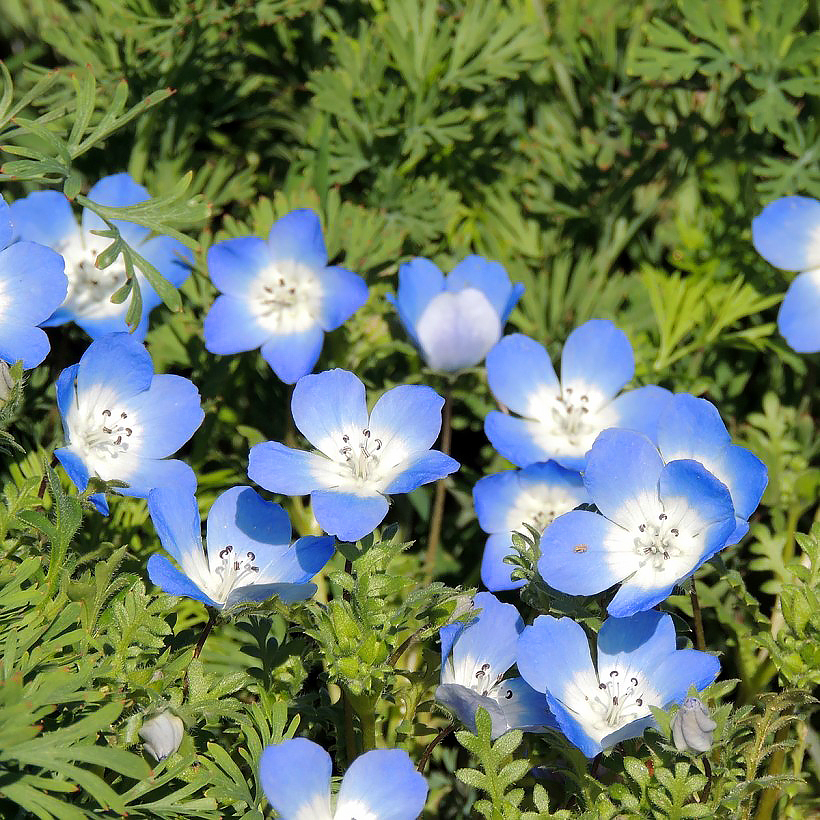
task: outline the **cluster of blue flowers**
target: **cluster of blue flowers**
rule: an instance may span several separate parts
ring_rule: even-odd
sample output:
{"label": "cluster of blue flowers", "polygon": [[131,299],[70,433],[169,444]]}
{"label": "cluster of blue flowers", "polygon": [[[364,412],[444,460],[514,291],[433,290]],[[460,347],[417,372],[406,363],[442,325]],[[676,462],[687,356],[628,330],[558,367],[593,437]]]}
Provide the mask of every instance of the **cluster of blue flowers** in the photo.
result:
{"label": "cluster of blue flowers", "polygon": [[[500,409],[487,415],[484,431],[495,449],[518,468],[484,477],[473,488],[477,518],[488,537],[480,574],[487,589],[470,602],[477,616],[442,629],[439,703],[472,728],[479,706],[491,715],[494,737],[516,727],[530,731],[559,730],[588,756],[641,732],[652,723],[650,707],[664,707],[716,680],[718,659],[702,651],[678,650],[672,619],[653,609],[712,556],[742,539],[767,483],[766,468],[753,454],[733,444],[716,408],[706,400],[651,385],[626,390],[636,367],[628,337],[609,320],[594,319],[573,330],[564,344],[559,378],[544,346],[521,334],[501,335],[522,293],[499,264],[471,255],[445,276],[429,259],[413,259],[401,267],[394,305],[405,330],[430,369],[453,376],[486,360],[486,379]],[[42,327],[74,321],[94,339],[78,363],[62,371],[55,387],[66,443],[54,453],[81,493],[93,478],[125,483],[115,491],[144,499],[167,557],[156,554],[148,562],[148,576],[163,590],[224,610],[278,596],[284,603],[307,599],[316,591],[311,581],[334,554],[334,537],[352,542],[373,532],[388,515],[390,498],[451,475],[460,464],[432,447],[441,433],[443,398],[428,386],[402,385],[382,393],[369,412],[364,384],[353,373],[339,369],[312,374],[327,332],[339,327],[365,303],[369,292],[361,276],[329,263],[319,221],[311,210],[298,209],[276,221],[267,240],[251,237],[216,242],[207,255],[208,271],[220,293],[204,322],[205,347],[218,355],[258,349],[281,381],[294,385],[291,407],[294,424],[314,449],[309,452],[267,440],[249,452],[248,478],[268,491],[287,496],[310,495],[314,517],[326,535],[292,539],[287,512],[249,487],[232,487],[217,498],[207,516],[207,551],[203,546],[194,472],[183,462],[172,458],[204,420],[197,387],[180,376],[157,374],[141,340],[159,296],[142,280],[143,314],[135,333],[127,333],[124,306],[110,300],[126,279],[122,260],[97,268],[105,224],[87,209],[78,224],[65,197],[39,191],[0,211],[0,361],[39,365],[49,350]],[[795,350],[820,350],[820,203],[792,196],[768,206],[752,226],[755,246],[773,265],[800,272],[782,305],[779,326]],[[511,575],[512,534],[528,526],[542,534],[537,570],[548,586],[567,595],[589,596],[617,588],[598,634],[594,664],[585,629],[571,619],[542,615],[526,627],[514,605],[499,602],[492,593],[521,587]],[[389,798],[396,817],[416,817],[428,790],[404,751],[375,751],[356,759],[342,782],[335,816],[387,817],[380,808]],[[264,751],[261,780],[273,806],[285,818],[330,818],[330,756],[305,739],[293,739]],[[128,222],[118,222],[122,237],[176,286],[188,276],[191,261],[180,243]],[[101,179],[88,194],[93,202],[122,206],[144,201],[149,193],[124,173]],[[96,491],[89,497],[103,515],[109,511],[105,495]]]}

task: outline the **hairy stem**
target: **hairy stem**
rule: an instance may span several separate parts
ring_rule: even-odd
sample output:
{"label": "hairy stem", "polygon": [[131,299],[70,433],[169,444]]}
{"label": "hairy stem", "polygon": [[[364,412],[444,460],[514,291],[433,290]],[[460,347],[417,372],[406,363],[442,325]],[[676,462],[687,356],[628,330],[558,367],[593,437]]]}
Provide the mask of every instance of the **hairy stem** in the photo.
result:
{"label": "hairy stem", "polygon": [[[209,619],[203,628],[196,645],[194,649],[192,660],[199,658],[205,643],[215,624],[218,616],[217,610],[209,608]],[[183,684],[183,700],[187,700],[188,694],[188,671],[186,668]]]}
{"label": "hairy stem", "polygon": [[695,630],[695,638],[696,648],[701,651],[705,651],[706,647],[705,638],[702,620],[701,610],[697,594],[695,578],[692,578],[691,593],[690,591],[693,614]]}
{"label": "hairy stem", "polygon": [[433,751],[438,744],[450,734],[454,731],[454,724],[450,723],[448,726],[444,727],[428,745],[424,751],[418,765],[417,770],[423,775],[429,759]]}
{"label": "hairy stem", "polygon": [[[431,513],[424,569],[424,578],[426,583],[430,582],[433,578],[440,538],[444,508],[447,477],[439,479],[436,483],[434,500]],[[440,441],[440,450],[446,455],[450,455],[452,428],[452,386],[447,387],[445,394]]]}

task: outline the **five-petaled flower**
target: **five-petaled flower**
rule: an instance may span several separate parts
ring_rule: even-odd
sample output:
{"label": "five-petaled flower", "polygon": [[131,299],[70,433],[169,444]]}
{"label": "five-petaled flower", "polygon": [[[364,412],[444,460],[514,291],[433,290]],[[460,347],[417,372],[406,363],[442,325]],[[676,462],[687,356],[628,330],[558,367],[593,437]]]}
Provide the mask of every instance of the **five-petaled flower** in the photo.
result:
{"label": "five-petaled flower", "polygon": [[589,454],[583,480],[591,500],[602,514],[577,509],[558,517],[543,535],[538,570],[551,587],[571,595],[592,595],[622,582],[607,611],[618,618],[651,608],[669,595],[672,589],[727,544],[736,527],[734,508],[728,488],[697,462],[685,458],[665,464],[656,446],[642,433],[611,428],[597,438]]}
{"label": "five-petaled flower", "polygon": [[24,369],[34,368],[44,360],[50,349],[48,337],[38,326],[43,323],[63,300],[67,287],[62,258],[52,250],[31,240],[8,245],[12,238],[12,226],[9,207],[0,196],[0,361],[12,364],[22,359]]}
{"label": "five-petaled flower", "polygon": [[778,325],[783,336],[791,347],[799,353],[820,352],[820,201],[808,197],[787,196],[770,203],[752,222],[752,234],[754,247],[766,261],[778,268],[799,273],[789,286],[778,315]]}
{"label": "five-petaled flower", "polygon": [[[154,487],[171,487],[180,492],[194,493],[197,479],[190,467],[180,460],[166,458],[188,441],[204,419],[198,390],[190,380],[174,375],[155,375],[151,358],[141,343],[126,333],[108,334],[90,344],[78,363],[63,370],[57,381],[57,400],[67,444],[54,453],[80,492],[85,490],[90,476],[126,482],[128,487],[116,489],[120,494],[144,498]],[[90,497],[102,514],[108,514],[108,506],[103,494],[94,494]]]}
{"label": "five-petaled flower", "polygon": [[583,470],[585,456],[600,431],[610,427],[633,429],[655,438],[658,416],[672,394],[657,386],[640,387],[616,397],[619,390],[633,378],[634,358],[627,336],[608,320],[590,320],[571,332],[562,351],[560,383],[545,348],[525,335],[513,334],[501,340],[487,356],[487,376],[491,391],[500,402],[522,418],[495,411],[488,413],[484,430],[497,451],[518,467],[552,459],[568,469]]}
{"label": "five-petaled flower", "polygon": [[208,252],[208,268],[213,283],[221,292],[204,321],[205,346],[211,353],[228,354],[261,348],[262,355],[279,378],[290,385],[312,371],[321,351],[325,332],[336,329],[367,301],[368,289],[361,277],[341,267],[330,266],[318,216],[311,209],[297,209],[280,218],[272,227],[267,241],[257,237],[236,238],[215,243]]}
{"label": "five-petaled flower", "polygon": [[513,728],[519,728],[531,731],[542,731],[557,727],[542,695],[534,690],[520,677],[504,677],[515,661],[518,636],[525,626],[514,605],[501,603],[490,592],[480,592],[473,598],[473,608],[481,610],[477,617],[465,623],[459,622],[444,627],[440,632],[442,655],[440,683],[435,692],[436,700],[450,710],[472,731],[476,730],[475,715],[478,708],[485,708],[492,722],[492,737],[496,738]]}
{"label": "five-petaled flower", "polygon": [[533,688],[546,695],[546,701],[564,735],[590,759],[603,750],[629,738],[640,736],[646,728],[655,724],[649,706],[663,708],[684,698],[690,685],[700,691],[716,679],[721,667],[717,658],[704,652],[676,649],[676,636],[671,616],[648,610],[626,618],[609,618],[602,625],[597,637],[597,664],[593,666],[587,637],[582,627],[571,619],[541,615],[523,631],[518,641],[517,660],[520,673]]}
{"label": "five-petaled flower", "polygon": [[168,488],[153,489],[148,496],[148,509],[163,547],[176,560],[179,570],[164,556],[153,554],[148,562],[149,578],[167,593],[191,598],[221,610],[229,609],[240,604],[264,601],[276,596],[287,603],[307,599],[315,593],[317,587],[309,581],[326,565],[334,550],[334,540],[327,536],[304,536],[291,544],[291,525],[287,514],[280,505],[264,500],[250,487],[234,487],[221,494],[211,506],[207,520],[207,556],[203,551],[199,510],[194,496]]}
{"label": "five-petaled flower", "polygon": [[290,448],[276,442],[261,442],[250,450],[248,474],[251,479],[270,491],[287,495],[311,494],[314,515],[323,530],[347,541],[354,541],[372,532],[383,520],[389,508],[387,496],[409,492],[421,485],[442,478],[458,469],[458,462],[438,451],[430,449],[440,432],[443,399],[429,387],[409,385],[395,387],[383,393],[368,416],[364,384],[353,374],[340,368],[301,378],[292,392],[292,415],[297,427],[318,452],[310,453]]}
{"label": "five-petaled flower", "polygon": [[458,264],[446,278],[436,265],[427,259],[415,258],[400,267],[398,294],[387,297],[395,307],[408,334],[432,369],[446,373],[453,373],[479,364],[498,341],[508,317],[523,293],[523,285],[512,285],[506,272],[500,264],[472,254]]}
{"label": "five-petaled flower", "polygon": [[514,581],[510,578],[514,567],[503,560],[507,556],[513,554],[512,532],[528,534],[524,524],[530,525],[542,534],[557,516],[589,501],[580,473],[565,469],[553,461],[535,463],[521,470],[508,470],[481,478],[476,484],[473,491],[474,502],[479,524],[489,536],[486,542],[481,568],[481,579],[485,586],[493,592],[520,588],[526,581]]}
{"label": "five-petaled flower", "polygon": [[332,768],[331,756],[319,745],[304,738],[294,738],[265,748],[260,759],[260,779],[265,795],[282,820],[416,820],[424,807],[428,791],[425,779],[415,768],[407,753],[398,749],[368,751],[354,760],[342,779],[335,808],[331,808],[330,784]]}
{"label": "five-petaled flower", "polygon": [[[112,241],[91,232],[108,230],[106,223],[92,211],[85,207],[79,226],[65,195],[52,191],[38,191],[11,204],[12,220],[16,237],[41,243],[55,249],[65,259],[65,273],[68,279],[68,291],[64,301],[42,325],[55,326],[74,321],[94,340],[108,333],[129,330],[125,320],[129,300],[117,305],[110,298],[126,281],[125,263],[121,254],[104,269],[97,268],[97,257]],[[127,221],[111,220],[127,244],[155,267],[160,274],[175,286],[182,285],[190,271],[190,252],[176,239],[165,236],[149,237],[150,229]],[[118,206],[134,205],[151,199],[148,191],[125,172],[101,178],[88,192],[88,199],[101,205]],[[142,299],[142,315],[134,336],[141,340],[146,337],[149,314],[162,300],[140,272],[136,272]]]}

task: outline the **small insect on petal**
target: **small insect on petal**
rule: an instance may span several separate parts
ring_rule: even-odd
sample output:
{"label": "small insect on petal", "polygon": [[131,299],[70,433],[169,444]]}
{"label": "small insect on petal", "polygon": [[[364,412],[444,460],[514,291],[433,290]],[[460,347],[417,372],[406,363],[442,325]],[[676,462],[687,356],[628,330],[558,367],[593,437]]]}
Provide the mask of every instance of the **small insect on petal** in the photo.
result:
{"label": "small insect on petal", "polygon": [[574,553],[578,554],[585,553],[588,549],[588,545],[584,544],[578,544],[573,549]]}

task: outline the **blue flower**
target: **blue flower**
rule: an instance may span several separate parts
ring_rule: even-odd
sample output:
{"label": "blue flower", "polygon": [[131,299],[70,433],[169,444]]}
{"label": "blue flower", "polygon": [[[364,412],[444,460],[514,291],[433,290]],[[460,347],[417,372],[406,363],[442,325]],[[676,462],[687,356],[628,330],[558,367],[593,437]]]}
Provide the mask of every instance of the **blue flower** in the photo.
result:
{"label": "blue flower", "polygon": [[401,750],[371,750],[353,761],[341,781],[335,811],[331,809],[330,783],[332,770],[332,759],[320,745],[303,738],[294,738],[265,748],[260,759],[260,780],[267,798],[282,820],[382,820],[415,820],[423,810],[428,790],[424,777],[417,772],[407,753]]}
{"label": "blue flower", "polygon": [[261,348],[262,355],[282,382],[293,384],[302,376],[311,372],[321,352],[325,332],[336,329],[359,309],[367,300],[369,290],[361,277],[341,267],[330,266],[318,216],[311,209],[297,209],[280,218],[273,226],[267,241],[256,237],[239,238],[217,242],[208,252],[208,268],[213,283],[221,292],[204,321],[205,346],[211,353],[228,354]]}
{"label": "blue flower", "polygon": [[287,495],[310,494],[315,518],[324,530],[346,541],[354,541],[372,532],[383,520],[388,510],[388,495],[410,492],[423,484],[435,481],[457,470],[459,463],[438,451],[430,449],[439,435],[443,399],[429,387],[406,385],[395,387],[384,393],[368,416],[364,384],[353,374],[340,368],[302,377],[293,391],[292,414],[297,427],[318,452],[310,453],[293,449],[276,442],[262,442],[250,450],[248,476],[267,490]]}
{"label": "blue flower", "polygon": [[492,592],[515,589],[524,585],[525,581],[514,581],[510,578],[514,567],[504,562],[505,557],[514,553],[511,536],[514,531],[528,534],[523,524],[528,524],[543,533],[556,517],[589,501],[581,476],[578,472],[567,470],[552,461],[530,465],[522,470],[510,470],[484,477],[477,482],[473,491],[474,503],[480,527],[488,534],[481,567],[482,582]]}
{"label": "blue flower", "polygon": [[489,592],[480,592],[473,598],[473,608],[481,610],[478,616],[467,623],[455,623],[440,630],[442,657],[440,684],[435,691],[436,700],[456,715],[472,731],[476,731],[475,715],[478,708],[484,708],[491,717],[493,739],[514,728],[536,731],[557,727],[555,721],[546,706],[543,696],[534,690],[520,677],[503,678],[515,661],[518,636],[525,626],[514,605],[501,603]]}
{"label": "blue flower", "polygon": [[583,470],[585,455],[600,432],[610,426],[638,430],[655,439],[658,415],[671,397],[669,391],[656,386],[646,386],[616,396],[619,390],[633,378],[634,358],[627,336],[608,320],[591,320],[572,331],[562,351],[560,383],[545,348],[522,334],[512,334],[501,340],[487,357],[487,375],[490,388],[497,400],[522,418],[495,411],[488,414],[484,430],[497,451],[518,467],[552,459],[568,469]]}
{"label": "blue flower", "polygon": [[693,574],[697,568],[725,546],[736,528],[734,508],[728,489],[699,463],[685,458],[665,464],[655,445],[644,434],[612,428],[600,434],[589,454],[583,479],[589,496],[603,515],[577,509],[558,517],[543,535],[538,570],[545,581],[555,589],[573,595],[593,595],[621,582],[621,587],[607,608],[611,615],[621,617],[650,608],[666,598],[676,585]]}
{"label": "blue flower", "polygon": [[749,529],[748,520],[759,504],[768,481],[767,469],[763,462],[747,449],[731,444],[731,438],[715,406],[706,400],[687,394],[675,394],[660,417],[657,436],[658,448],[665,462],[682,459],[690,459],[698,462],[729,489],[736,516],[736,528],[727,541],[727,545],[737,544]]}
{"label": "blue flower", "polygon": [[[68,200],[62,193],[41,190],[11,204],[12,221],[16,238],[37,242],[55,249],[64,258],[68,289],[65,299],[43,325],[54,326],[74,321],[94,340],[108,333],[129,330],[125,320],[129,299],[120,304],[111,303],[110,298],[126,281],[125,263],[121,255],[106,268],[100,269],[95,265],[98,256],[112,241],[90,232],[109,230],[105,222],[87,208],[83,209],[81,223],[77,223]],[[150,229],[130,222],[114,220],[126,243],[155,267],[162,276],[176,286],[181,285],[189,274],[190,252],[177,240],[163,235],[149,239]],[[100,179],[88,192],[88,198],[96,203],[113,206],[133,205],[150,199],[149,192],[127,173],[118,173]],[[137,275],[143,303],[141,320],[134,334],[140,341],[146,337],[149,313],[162,301],[153,288],[138,271]]]}
{"label": "blue flower", "polygon": [[24,370],[40,365],[50,350],[48,337],[39,327],[63,300],[67,287],[62,258],[52,250],[34,242],[19,242],[9,246],[12,236],[9,205],[0,196],[0,361],[12,364],[22,359]]}
{"label": "blue flower", "polygon": [[581,626],[567,617],[557,619],[547,615],[538,616],[532,625],[524,629],[518,641],[517,662],[522,676],[534,689],[545,694],[547,703],[565,736],[589,758],[624,740],[642,735],[646,728],[655,725],[649,706],[663,708],[684,699],[690,686],[702,690],[716,679],[721,667],[717,658],[702,651],[676,649],[676,636],[671,616],[648,610],[627,618],[608,618],[601,626],[597,639],[597,665],[593,666],[587,637]]}
{"label": "blue flower", "polygon": [[334,551],[333,538],[310,536],[300,538],[291,545],[291,525],[286,512],[277,504],[264,500],[250,487],[234,487],[221,494],[212,505],[207,518],[207,557],[203,550],[199,510],[194,496],[168,487],[152,489],[148,496],[148,509],[163,547],[174,558],[180,569],[173,566],[167,558],[154,554],[148,561],[149,578],[167,593],[191,598],[219,609],[229,609],[240,604],[265,601],[275,596],[288,603],[307,599],[315,593],[317,587],[309,581],[324,567]]}
{"label": "blue flower", "polygon": [[415,258],[400,267],[397,297],[387,296],[395,307],[407,332],[429,366],[440,372],[453,373],[479,364],[499,339],[507,319],[523,293],[523,285],[511,285],[508,275],[500,264],[472,254],[460,262],[446,278],[436,265],[424,258]]}
{"label": "blue flower", "polygon": [[787,196],[770,203],[752,223],[753,244],[762,257],[775,267],[800,272],[790,285],[781,306],[778,317],[780,331],[790,346],[799,353],[820,352],[820,201],[806,197]]}
{"label": "blue flower", "polygon": [[[130,486],[116,490],[121,494],[145,499],[154,487],[170,487],[181,493],[194,493],[197,479],[190,467],[181,461],[165,458],[175,452],[191,437],[204,418],[197,388],[190,380],[174,375],[155,375],[150,355],[132,335],[119,333],[104,336],[90,344],[78,363],[62,371],[57,382],[57,400],[67,444],[54,453],[80,492],[85,491],[90,475],[108,481],[124,481]],[[103,494],[94,494],[90,498],[104,515],[109,512]]]}

